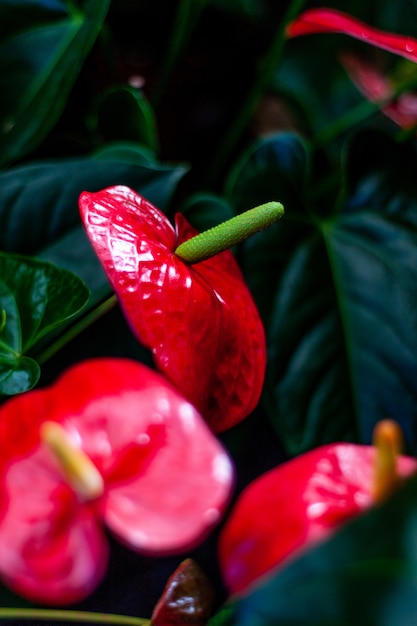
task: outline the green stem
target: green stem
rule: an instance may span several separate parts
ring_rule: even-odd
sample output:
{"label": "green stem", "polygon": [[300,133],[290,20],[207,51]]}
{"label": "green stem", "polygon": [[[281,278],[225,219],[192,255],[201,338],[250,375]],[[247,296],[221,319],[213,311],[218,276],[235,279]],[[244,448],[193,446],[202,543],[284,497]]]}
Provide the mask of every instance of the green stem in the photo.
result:
{"label": "green stem", "polygon": [[114,293],[102,303],[96,307],[89,313],[83,317],[77,322],[71,326],[51,344],[41,353],[35,357],[40,366],[52,357],[61,349],[96,321],[112,309],[118,302],[117,297]]}
{"label": "green stem", "polygon": [[151,102],[154,107],[158,106],[171,76],[173,68],[175,67],[187,44],[191,34],[208,0],[181,0],[179,4],[172,30],[172,33],[160,72],[158,81],[153,91],[151,98]]}
{"label": "green stem", "polygon": [[228,249],[252,235],[266,228],[282,217],[284,213],[284,209],[282,204],[278,202],[269,202],[244,212],[218,225],[203,232],[180,244],[175,251],[177,255],[187,262],[192,264],[200,262]]}
{"label": "green stem", "polygon": [[7,619],[32,620],[38,619],[43,620],[87,623],[112,624],[116,626],[149,626],[151,620],[114,614],[109,614],[90,612],[65,610],[22,608],[0,608],[0,620]]}
{"label": "green stem", "polygon": [[275,36],[270,47],[259,68],[258,74],[246,99],[241,109],[238,113],[224,138],[219,148],[216,152],[214,162],[211,167],[206,182],[206,186],[211,187],[217,179],[230,156],[233,149],[249,122],[254,112],[264,93],[271,83],[280,61],[286,40],[286,28],[289,23],[294,20],[304,5],[305,0],[292,0],[284,16],[280,23]]}
{"label": "green stem", "polygon": [[394,101],[403,93],[414,89],[417,85],[417,76],[405,81],[396,87],[389,98],[376,102],[364,101],[354,108],[330,124],[321,131],[314,140],[314,147],[319,148],[343,135],[351,129],[357,127],[360,123],[364,122],[377,113],[386,105]]}

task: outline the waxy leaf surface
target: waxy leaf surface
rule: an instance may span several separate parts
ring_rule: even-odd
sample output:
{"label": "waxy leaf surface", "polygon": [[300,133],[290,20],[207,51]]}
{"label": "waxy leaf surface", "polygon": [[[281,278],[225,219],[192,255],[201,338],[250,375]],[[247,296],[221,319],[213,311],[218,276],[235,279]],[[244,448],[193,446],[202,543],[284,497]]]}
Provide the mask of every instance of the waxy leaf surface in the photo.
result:
{"label": "waxy leaf surface", "polygon": [[[353,147],[346,157],[348,177],[344,183],[345,196],[338,199],[329,195],[317,196],[311,178],[301,175],[298,166],[299,193],[286,201],[286,219],[280,223],[280,228],[265,231],[245,242],[242,260],[244,271],[261,311],[267,329],[268,363],[264,397],[273,423],[292,455],[328,442],[342,440],[370,443],[372,429],[380,418],[388,416],[401,423],[409,450],[417,451],[417,442],[414,425],[417,396],[417,319],[415,304],[417,297],[417,215],[412,193],[415,168],[417,164],[415,149],[409,145],[396,145],[386,138],[374,144],[360,143],[367,157]],[[259,168],[262,154],[270,172],[275,162],[275,175],[269,179],[269,194],[279,199],[288,187],[288,158],[274,144],[285,146],[287,151],[300,149],[300,138],[278,135],[259,144],[243,164],[231,191],[231,197],[244,198],[246,186],[254,188],[263,175],[263,168]]]}
{"label": "waxy leaf surface", "polygon": [[89,292],[86,286],[76,275],[39,259],[0,252],[0,309],[3,319],[0,331],[0,394],[11,395],[28,390],[35,385],[39,376],[39,367],[34,360],[24,355],[28,350],[54,328],[72,317],[84,307],[89,297]]}

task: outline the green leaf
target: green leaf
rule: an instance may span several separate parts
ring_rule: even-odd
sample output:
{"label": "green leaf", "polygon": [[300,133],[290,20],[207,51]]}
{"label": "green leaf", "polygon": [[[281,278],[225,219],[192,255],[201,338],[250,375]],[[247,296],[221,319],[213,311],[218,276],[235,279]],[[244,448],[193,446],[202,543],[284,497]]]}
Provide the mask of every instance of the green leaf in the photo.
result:
{"label": "green leaf", "polygon": [[414,539],[417,532],[417,478],[413,478],[389,500],[347,524],[328,540],[302,555],[283,568],[273,572],[243,597],[230,602],[228,610],[210,622],[210,626],[304,626],[408,626],[414,623],[416,618],[417,570],[417,545]]}
{"label": "green leaf", "polygon": [[66,270],[60,269],[47,262],[29,257],[0,253],[0,309],[2,313],[2,322],[0,332],[0,393],[9,395],[27,390],[35,385],[39,377],[39,365],[31,358],[23,355],[47,334],[55,328],[75,316],[85,305],[89,297],[89,292],[85,285],[77,276]]}
{"label": "green leaf", "polygon": [[4,359],[0,352],[0,395],[5,395],[9,396],[24,392],[34,387],[39,380],[40,372],[40,367],[34,360],[28,357],[17,357],[13,359]]}
{"label": "green leaf", "polygon": [[[2,38],[0,46],[0,91],[2,95],[0,103],[0,131],[2,138],[2,149],[0,157],[0,165],[16,160],[34,149],[45,137],[59,118],[63,110],[70,92],[85,59],[99,33],[108,10],[110,0],[85,0],[77,5],[71,2],[62,3],[46,12],[43,4],[39,3],[40,19],[22,23],[22,30],[16,31],[16,21],[8,19],[11,30]],[[7,3],[4,12],[20,12],[20,4],[15,2],[13,7]],[[30,14],[33,20],[36,4],[31,6]],[[60,9],[65,9],[65,16],[61,13]],[[45,23],[44,20],[46,14],[49,18]]]}
{"label": "green leaf", "polygon": [[214,194],[201,192],[188,197],[181,208],[181,210],[192,225],[201,232],[217,225],[233,217],[235,214],[229,202],[226,200]]}
{"label": "green leaf", "polygon": [[308,148],[298,136],[292,133],[278,133],[257,141],[246,150],[231,169],[225,184],[225,195],[233,203],[238,213],[269,201],[280,201],[285,207],[294,208],[304,203],[303,193],[305,180],[308,176],[309,164]]}
{"label": "green leaf", "polygon": [[[361,202],[360,189],[370,189],[357,178],[354,196],[349,195],[343,209],[324,219],[314,207],[314,189],[304,189],[304,194],[310,197],[309,207],[300,202],[287,203],[285,217],[274,227],[262,232],[244,243],[242,257],[243,267],[267,328],[268,362],[264,399],[270,418],[290,454],[296,454],[330,441],[345,440],[369,443],[375,422],[388,416],[398,421],[404,432],[409,451],[417,452],[415,407],[417,403],[417,218],[416,203],[406,204],[406,197],[415,186],[416,154],[401,178],[392,176],[392,189],[388,190],[384,170],[379,171],[379,179],[386,189],[374,185],[375,203]],[[241,170],[234,187],[239,190],[238,198],[243,198],[247,179],[248,195],[266,179],[262,168],[254,176],[251,157]],[[274,176],[269,162],[267,170],[274,181],[268,184],[286,188],[288,158],[277,150]],[[409,147],[398,147],[404,158],[410,158]],[[300,172],[300,195],[305,183],[305,176]],[[390,196],[393,202],[381,203],[381,198]],[[261,192],[257,201],[264,201]]]}
{"label": "green leaf", "polygon": [[[89,291],[81,280],[74,274],[40,259],[15,255],[0,253],[0,271],[1,281],[0,285],[5,287],[0,290],[1,308],[6,311],[6,322],[2,335],[2,340],[18,352],[26,352],[35,343],[56,326],[71,318],[84,307],[89,297]],[[9,327],[16,327],[11,332]],[[10,336],[13,343],[8,343]]]}
{"label": "green leaf", "polygon": [[158,136],[155,116],[150,104],[140,89],[126,86],[112,89],[104,94],[100,102],[97,115],[99,129],[106,141],[129,141],[144,145],[150,149],[152,153],[157,153],[159,148]]}
{"label": "green leaf", "polygon": [[309,222],[305,207],[305,199],[310,166],[307,147],[297,135],[288,133],[280,133],[259,141],[250,146],[235,164],[228,177],[225,190],[228,201],[240,212],[274,199],[284,204],[285,214],[282,220],[266,230],[250,238],[243,244],[242,267],[250,287],[254,294],[264,323],[268,327],[275,292],[278,288],[282,270],[304,231],[309,230]]}
{"label": "green leaf", "polygon": [[[142,148],[129,144],[115,144],[90,157],[44,161],[13,168],[0,175],[0,250],[30,254],[37,254],[40,250],[53,243],[80,225],[78,206],[78,197],[83,190],[96,191],[112,185],[123,184],[132,187],[161,209],[164,210],[178,182],[188,169],[182,165],[166,166],[155,161],[149,162],[149,156],[144,155]],[[78,261],[82,266],[82,258]]]}

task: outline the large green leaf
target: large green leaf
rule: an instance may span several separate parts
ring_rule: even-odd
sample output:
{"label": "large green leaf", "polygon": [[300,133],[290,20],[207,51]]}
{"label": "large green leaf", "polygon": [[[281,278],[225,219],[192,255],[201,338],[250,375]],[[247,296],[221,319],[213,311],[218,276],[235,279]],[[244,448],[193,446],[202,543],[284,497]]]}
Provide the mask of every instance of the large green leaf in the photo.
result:
{"label": "large green leaf", "polygon": [[[417,206],[403,202],[414,182],[403,173],[403,180],[395,178],[397,192],[373,188],[378,200],[391,195],[393,202],[362,203],[360,190],[369,188],[357,180],[342,210],[324,219],[314,205],[314,188],[310,183],[307,206],[295,201],[286,205],[286,214],[276,228],[260,233],[245,244],[243,253],[244,269],[267,326],[268,342],[268,365],[264,398],[273,423],[292,455],[327,442],[342,439],[369,443],[374,425],[380,419],[389,416],[401,424],[410,450],[417,451],[417,308]],[[246,179],[250,196],[252,187],[259,188],[253,165],[253,154],[241,168],[235,188],[239,188],[239,197],[244,197]],[[285,192],[287,159],[281,164],[280,150],[276,150],[275,173],[269,185],[275,186],[279,200],[281,186]],[[388,185],[383,171],[379,170],[381,184]],[[366,171],[366,180],[375,179],[375,173]],[[410,159],[408,147],[397,146],[398,152],[405,150]],[[416,171],[417,158],[414,154],[415,161],[408,171]],[[299,187],[303,188],[305,177],[301,175]]]}
{"label": "large green leaf", "polygon": [[80,225],[78,206],[78,197],[82,191],[97,191],[105,187],[120,184],[131,186],[164,211],[178,181],[186,171],[186,167],[179,165],[163,165],[144,156],[143,150],[130,144],[116,144],[109,146],[92,157],[61,159],[31,163],[24,166],[13,168],[0,175],[0,249],[27,254],[36,254],[45,247],[52,244],[71,230]]}
{"label": "large green leaf", "polygon": [[281,272],[293,250],[304,233],[310,233],[309,221],[305,211],[305,199],[310,167],[308,149],[296,134],[282,133],[258,141],[247,149],[232,169],[226,182],[225,191],[226,197],[238,213],[263,203],[273,200],[281,202],[284,206],[286,214],[282,220],[263,232],[252,237],[245,243],[242,259],[243,267],[256,298],[264,323],[268,326],[273,300],[281,278]]}
{"label": "large green leaf", "polygon": [[39,376],[39,367],[31,358],[23,356],[28,350],[54,328],[71,318],[84,307],[89,297],[89,291],[83,282],[75,275],[44,261],[30,257],[0,253],[0,310],[2,314],[2,321],[0,333],[0,393],[10,395],[33,387]]}
{"label": "large green leaf", "polygon": [[0,46],[0,91],[2,95],[0,102],[0,126],[2,138],[2,149],[0,155],[0,165],[16,160],[35,148],[51,129],[60,116],[85,58],[98,36],[111,0],[85,0],[79,3],[68,2],[52,3],[45,11],[45,2],[23,3],[22,21],[19,28],[17,21],[11,15],[20,15],[20,2],[0,2],[0,14],[4,19],[4,23],[10,27],[10,31],[3,33]]}
{"label": "large green leaf", "polygon": [[417,544],[415,540],[417,529],[417,478],[412,478],[407,485],[381,506],[377,507],[346,525],[330,539],[305,553],[286,567],[272,573],[244,596],[231,603],[210,622],[210,626],[318,626],[409,626],[417,621]]}

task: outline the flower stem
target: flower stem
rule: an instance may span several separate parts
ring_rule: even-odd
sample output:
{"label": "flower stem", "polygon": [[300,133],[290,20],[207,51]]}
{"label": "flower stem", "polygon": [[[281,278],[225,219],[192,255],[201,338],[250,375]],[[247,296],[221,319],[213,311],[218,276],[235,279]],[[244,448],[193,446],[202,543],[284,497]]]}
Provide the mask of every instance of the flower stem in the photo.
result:
{"label": "flower stem", "polygon": [[417,84],[417,78],[413,76],[395,87],[391,95],[387,98],[373,102],[366,100],[361,103],[341,116],[318,133],[313,142],[315,149],[319,148],[338,138],[347,132],[358,127],[362,123],[363,123],[381,111],[383,107],[396,100],[401,95],[416,88]]}
{"label": "flower stem", "polygon": [[110,624],[117,626],[150,626],[150,620],[146,619],[113,614],[108,614],[92,612],[65,610],[45,609],[23,608],[0,608],[0,620],[6,619],[27,620],[36,620],[63,621],[68,622]]}
{"label": "flower stem", "polygon": [[105,300],[105,301],[98,305],[87,314],[79,319],[76,323],[72,325],[41,353],[34,356],[38,363],[42,365],[56,354],[76,337],[89,327],[96,321],[115,307],[118,302],[117,296],[113,294]]}
{"label": "flower stem", "polygon": [[268,202],[238,215],[218,225],[203,232],[180,244],[175,251],[178,256],[189,263],[194,264],[202,261],[228,249],[252,235],[266,228],[282,217],[284,213],[284,209],[282,204],[278,202]]}

